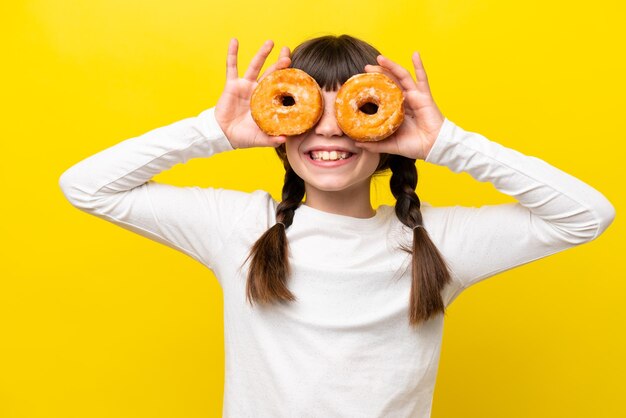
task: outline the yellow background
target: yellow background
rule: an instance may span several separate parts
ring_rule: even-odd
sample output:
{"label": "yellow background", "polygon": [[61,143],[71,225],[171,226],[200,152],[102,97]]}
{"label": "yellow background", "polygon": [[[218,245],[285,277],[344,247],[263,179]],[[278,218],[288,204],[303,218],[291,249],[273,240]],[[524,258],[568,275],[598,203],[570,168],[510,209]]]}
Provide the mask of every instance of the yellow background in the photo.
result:
{"label": "yellow background", "polygon": [[[624,7],[617,1],[582,2],[531,0],[522,2],[453,0],[341,2],[322,0],[306,2],[266,1],[43,0],[15,2],[2,7],[2,202],[0,206],[2,246],[0,290],[0,418],[147,417],[220,417],[223,381],[222,292],[210,271],[183,254],[79,211],[66,202],[58,186],[59,175],[74,163],[123,140],[200,112],[216,103],[225,81],[225,59],[229,38],[240,39],[240,76],[265,39],[276,41],[269,61],[275,60],[282,45],[292,47],[313,36],[347,33],[364,39],[413,72],[410,57],[415,49],[421,53],[435,99],[444,115],[461,127],[545,161],[585,181],[605,194],[618,210],[615,222],[598,240],[495,276],[466,291],[448,310],[432,417],[614,417],[626,414],[623,402],[625,363],[624,171],[625,159]],[[171,184],[225,187],[247,191],[262,188],[279,198],[283,172],[272,149],[237,150],[180,165],[154,178]],[[487,184],[419,160],[418,196],[434,205],[479,205],[514,201]],[[375,204],[393,203],[385,178],[376,184]]]}

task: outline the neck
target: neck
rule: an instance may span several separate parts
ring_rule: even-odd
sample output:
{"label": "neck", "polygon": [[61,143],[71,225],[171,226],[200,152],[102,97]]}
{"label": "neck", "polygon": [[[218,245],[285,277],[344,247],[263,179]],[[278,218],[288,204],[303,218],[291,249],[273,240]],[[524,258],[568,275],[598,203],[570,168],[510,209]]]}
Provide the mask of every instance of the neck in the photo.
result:
{"label": "neck", "polygon": [[349,190],[333,191],[322,191],[305,184],[306,196],[306,201],[302,204],[325,212],[359,218],[370,218],[376,215],[376,211],[371,207],[370,196],[370,188],[368,182],[367,187],[354,188]]}

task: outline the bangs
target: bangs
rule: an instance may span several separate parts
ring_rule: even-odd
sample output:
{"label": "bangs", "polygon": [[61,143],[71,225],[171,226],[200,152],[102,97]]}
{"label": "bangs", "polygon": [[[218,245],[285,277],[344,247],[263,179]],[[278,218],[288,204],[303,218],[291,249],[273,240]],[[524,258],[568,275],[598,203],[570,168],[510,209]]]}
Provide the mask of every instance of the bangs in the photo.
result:
{"label": "bangs", "polygon": [[365,72],[364,68],[366,64],[378,65],[376,58],[380,53],[377,49],[365,42],[345,34],[338,37],[329,35],[308,40],[296,47],[291,54],[291,68],[301,69],[314,78],[322,90],[335,91],[349,78],[354,75]]}

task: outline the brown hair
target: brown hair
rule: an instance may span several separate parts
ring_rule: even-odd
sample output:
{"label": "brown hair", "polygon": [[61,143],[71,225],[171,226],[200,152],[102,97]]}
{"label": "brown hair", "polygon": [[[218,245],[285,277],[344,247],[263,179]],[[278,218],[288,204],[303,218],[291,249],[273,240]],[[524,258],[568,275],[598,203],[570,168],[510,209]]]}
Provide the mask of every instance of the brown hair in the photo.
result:
{"label": "brown hair", "polygon": [[[445,314],[445,308],[440,291],[450,280],[449,270],[442,256],[423,227],[420,201],[415,191],[418,178],[414,159],[392,154],[380,154],[380,161],[374,175],[391,168],[390,189],[396,199],[395,214],[403,224],[412,229],[413,239],[412,248],[402,246],[400,249],[412,254],[412,283],[409,307],[409,324],[415,326],[440,312]],[[277,207],[276,218],[278,222],[270,228],[256,241],[244,263],[251,259],[246,288],[248,302],[268,303],[293,301],[297,299],[287,287],[287,279],[290,273],[286,229],[292,224],[295,211],[300,205],[305,194],[305,183],[288,164],[284,143],[275,149],[285,168],[285,175],[281,201]],[[350,76],[363,72],[366,64],[378,65],[376,57],[381,53],[370,44],[346,34],[339,36],[323,36],[305,41],[294,49],[291,56],[291,67],[301,69],[313,77],[322,89],[335,92]]]}

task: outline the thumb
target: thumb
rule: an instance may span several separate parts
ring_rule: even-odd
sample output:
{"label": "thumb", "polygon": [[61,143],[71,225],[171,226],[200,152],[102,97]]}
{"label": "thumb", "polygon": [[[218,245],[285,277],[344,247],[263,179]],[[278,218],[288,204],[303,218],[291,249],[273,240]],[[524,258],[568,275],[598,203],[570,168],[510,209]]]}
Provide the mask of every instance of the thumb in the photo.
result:
{"label": "thumb", "polygon": [[274,147],[275,148],[286,142],[287,138],[286,136],[282,135],[278,136],[266,136],[264,143],[264,146]]}
{"label": "thumb", "polygon": [[380,141],[356,141],[355,144],[356,147],[366,150],[370,152],[379,153],[388,153],[388,147],[386,142]]}
{"label": "thumb", "polygon": [[274,137],[270,137],[272,138],[273,146],[276,147],[286,142],[287,138],[286,136],[278,136]]}

